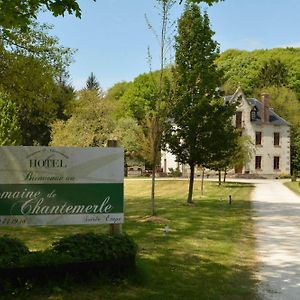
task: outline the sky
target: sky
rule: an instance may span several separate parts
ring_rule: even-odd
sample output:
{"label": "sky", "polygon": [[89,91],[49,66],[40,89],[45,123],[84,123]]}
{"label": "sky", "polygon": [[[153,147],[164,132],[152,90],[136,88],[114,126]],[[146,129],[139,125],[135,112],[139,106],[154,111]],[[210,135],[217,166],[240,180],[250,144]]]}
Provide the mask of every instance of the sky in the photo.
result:
{"label": "sky", "polygon": [[[83,14],[80,20],[74,16],[54,17],[47,13],[43,13],[39,15],[38,21],[53,24],[54,28],[50,33],[58,38],[62,46],[69,47],[77,50],[73,62],[69,67],[70,79],[71,84],[77,89],[83,88],[89,75],[93,72],[104,91],[119,81],[131,81],[140,74],[159,68],[159,45],[152,31],[148,28],[145,15],[156,32],[160,30],[160,19],[159,11],[155,6],[156,0],[99,0],[95,2],[91,0],[78,0]],[[219,43],[221,52],[232,48],[244,50],[264,49],[278,47],[300,47],[300,0],[226,0],[209,7],[202,3],[201,9],[207,9],[212,28],[215,32],[214,39]],[[176,23],[176,19],[183,13],[184,5],[177,2],[171,10],[170,19]],[[167,54],[169,63],[174,55],[173,51]],[[176,24],[170,29],[171,37],[176,30]],[[149,52],[151,57],[151,66],[149,62]]]}

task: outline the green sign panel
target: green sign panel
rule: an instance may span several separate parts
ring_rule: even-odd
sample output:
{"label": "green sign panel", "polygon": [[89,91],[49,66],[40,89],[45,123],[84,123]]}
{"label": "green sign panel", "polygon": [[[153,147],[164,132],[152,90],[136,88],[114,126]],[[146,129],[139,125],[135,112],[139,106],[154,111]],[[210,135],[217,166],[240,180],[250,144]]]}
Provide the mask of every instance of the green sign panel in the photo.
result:
{"label": "green sign panel", "polygon": [[0,147],[0,226],[15,225],[50,225],[73,224],[112,224],[123,223],[124,219],[123,208],[123,150],[118,148],[81,148],[51,147]]}

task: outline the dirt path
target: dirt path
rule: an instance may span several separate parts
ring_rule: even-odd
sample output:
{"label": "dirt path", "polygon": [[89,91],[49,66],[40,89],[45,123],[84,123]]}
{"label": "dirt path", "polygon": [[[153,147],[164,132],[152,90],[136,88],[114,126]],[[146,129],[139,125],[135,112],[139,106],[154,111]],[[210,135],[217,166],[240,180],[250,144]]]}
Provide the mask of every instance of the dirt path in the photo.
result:
{"label": "dirt path", "polygon": [[296,300],[300,299],[300,198],[294,193],[287,188],[279,181],[266,180],[264,181],[256,182],[256,188],[252,194],[253,206],[255,213],[255,223],[257,242],[257,252],[259,264],[259,278],[261,281],[259,292],[262,299],[271,300]]}

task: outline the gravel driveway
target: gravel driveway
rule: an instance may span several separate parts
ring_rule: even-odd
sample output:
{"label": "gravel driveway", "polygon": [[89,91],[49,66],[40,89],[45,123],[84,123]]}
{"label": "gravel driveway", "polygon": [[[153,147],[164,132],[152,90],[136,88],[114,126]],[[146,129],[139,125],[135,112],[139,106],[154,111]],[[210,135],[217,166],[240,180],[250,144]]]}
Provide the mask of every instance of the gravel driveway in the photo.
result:
{"label": "gravel driveway", "polygon": [[288,189],[279,180],[264,180],[260,181],[255,181],[256,188],[252,194],[253,207],[255,211],[255,220],[257,244],[257,253],[259,265],[259,272],[258,276],[261,281],[259,288],[259,293],[262,299],[273,300],[296,300],[300,299],[300,197]]}

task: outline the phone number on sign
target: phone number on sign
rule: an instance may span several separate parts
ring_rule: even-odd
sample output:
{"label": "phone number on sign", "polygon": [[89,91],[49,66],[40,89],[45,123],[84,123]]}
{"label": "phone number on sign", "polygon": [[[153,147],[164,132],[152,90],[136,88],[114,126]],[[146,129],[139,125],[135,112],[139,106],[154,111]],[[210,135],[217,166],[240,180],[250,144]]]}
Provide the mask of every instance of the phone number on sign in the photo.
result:
{"label": "phone number on sign", "polygon": [[9,217],[0,217],[0,225],[4,226],[7,225],[22,225],[26,224],[26,220],[25,218]]}

